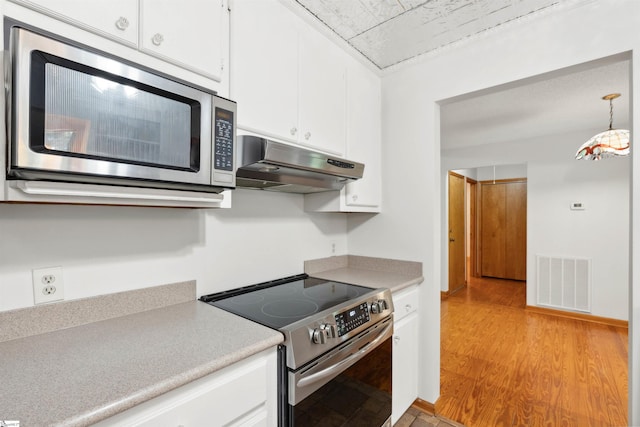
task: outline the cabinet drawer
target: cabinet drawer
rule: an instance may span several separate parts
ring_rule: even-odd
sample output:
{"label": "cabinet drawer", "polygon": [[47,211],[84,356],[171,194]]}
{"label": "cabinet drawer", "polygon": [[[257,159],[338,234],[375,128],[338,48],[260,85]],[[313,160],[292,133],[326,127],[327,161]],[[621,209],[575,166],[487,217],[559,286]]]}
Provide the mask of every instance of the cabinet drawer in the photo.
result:
{"label": "cabinet drawer", "polygon": [[394,307],[394,317],[396,321],[401,319],[407,315],[418,310],[419,306],[419,289],[417,285],[414,285],[404,289],[393,293],[392,295]]}
{"label": "cabinet drawer", "polygon": [[213,415],[217,425],[234,426],[260,426],[267,425],[269,410],[268,405],[269,367],[270,359],[275,360],[275,353],[268,356],[258,355],[237,363],[137,406],[97,424],[99,427],[113,426],[162,427],[172,427],[181,425],[185,427],[211,425]]}

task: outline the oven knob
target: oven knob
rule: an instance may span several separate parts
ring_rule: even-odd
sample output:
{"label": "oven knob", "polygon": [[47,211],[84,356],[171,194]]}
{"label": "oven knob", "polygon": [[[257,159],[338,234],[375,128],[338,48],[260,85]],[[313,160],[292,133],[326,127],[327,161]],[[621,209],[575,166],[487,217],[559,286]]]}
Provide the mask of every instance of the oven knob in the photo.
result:
{"label": "oven knob", "polygon": [[319,344],[325,344],[328,338],[336,338],[336,329],[335,325],[327,324],[323,324],[318,328],[314,329],[312,335],[312,339],[314,343]]}
{"label": "oven knob", "polygon": [[327,332],[327,336],[330,338],[336,338],[337,336],[337,330],[336,325],[330,324],[325,324],[324,327]]}
{"label": "oven knob", "polygon": [[325,344],[327,339],[326,332],[325,330],[320,328],[316,328],[313,332],[312,337],[313,342],[317,344]]}
{"label": "oven knob", "polygon": [[377,314],[381,313],[385,310],[388,309],[388,305],[386,301],[386,300],[381,299],[377,301],[376,301],[371,304],[371,311],[373,314]]}
{"label": "oven knob", "polygon": [[376,301],[371,303],[371,307],[370,309],[371,313],[376,314],[380,313],[383,309],[381,309],[379,302]]}

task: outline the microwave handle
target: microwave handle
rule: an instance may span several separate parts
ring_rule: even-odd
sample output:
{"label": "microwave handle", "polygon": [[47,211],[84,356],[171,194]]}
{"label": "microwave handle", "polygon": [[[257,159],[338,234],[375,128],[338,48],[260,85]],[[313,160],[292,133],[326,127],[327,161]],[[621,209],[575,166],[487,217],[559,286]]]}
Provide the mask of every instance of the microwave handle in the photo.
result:
{"label": "microwave handle", "polygon": [[153,189],[146,189],[119,187],[117,192],[99,186],[83,184],[75,184],[39,181],[18,181],[13,185],[23,192],[30,195],[45,196],[65,196],[99,198],[122,199],[131,199],[161,201],[172,201],[174,202],[220,204],[223,200],[224,196],[220,194],[203,193],[179,194],[165,190],[154,194]]}
{"label": "microwave handle", "polygon": [[359,359],[374,348],[388,333],[393,327],[393,322],[390,322],[378,335],[377,337],[361,349],[355,353],[335,364],[321,371],[301,379],[296,382],[297,387],[304,387],[310,385],[323,379],[342,369],[346,364],[347,366],[355,359]]}

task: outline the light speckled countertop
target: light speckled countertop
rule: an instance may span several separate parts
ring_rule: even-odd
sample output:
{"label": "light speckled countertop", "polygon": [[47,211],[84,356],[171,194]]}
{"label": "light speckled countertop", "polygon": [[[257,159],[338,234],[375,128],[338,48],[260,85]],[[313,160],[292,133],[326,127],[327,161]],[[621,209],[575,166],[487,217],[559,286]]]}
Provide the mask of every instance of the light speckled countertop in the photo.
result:
{"label": "light speckled countertop", "polygon": [[393,293],[414,284],[419,284],[424,280],[422,274],[422,263],[416,262],[379,258],[349,255],[345,255],[313,260],[305,261],[304,266],[305,272],[311,276],[323,279],[332,280],[375,288],[384,287],[389,288]]}
{"label": "light speckled countertop", "polygon": [[146,311],[32,336],[0,342],[0,420],[20,420],[22,427],[55,425],[74,426],[89,425],[199,378],[282,342],[284,338],[280,333],[198,301],[193,300]]}

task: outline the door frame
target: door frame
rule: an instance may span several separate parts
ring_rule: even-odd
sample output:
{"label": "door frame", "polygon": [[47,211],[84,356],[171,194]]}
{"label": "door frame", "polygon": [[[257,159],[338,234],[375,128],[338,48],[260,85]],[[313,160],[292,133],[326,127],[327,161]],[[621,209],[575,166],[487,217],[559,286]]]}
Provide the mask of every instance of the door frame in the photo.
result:
{"label": "door frame", "polygon": [[466,247],[470,250],[466,255],[469,261],[466,278],[467,282],[472,277],[479,277],[478,262],[478,241],[477,237],[478,223],[478,181],[467,177],[465,179],[466,183],[465,188],[469,193],[467,198],[468,204],[465,209],[465,213],[468,217],[469,230],[467,230],[466,237],[470,240]]}
{"label": "door frame", "polygon": [[[448,215],[447,222],[447,230],[451,230],[450,218],[451,220],[451,213],[450,209],[451,205],[451,190],[450,181],[452,176],[462,179],[463,218],[462,225],[463,229],[462,233],[463,239],[464,258],[463,262],[464,274],[464,280],[462,284],[454,289],[451,288],[451,271],[450,269],[452,260],[449,251],[448,262],[449,273],[448,275],[449,281],[446,293],[445,291],[443,297],[446,297],[462,289],[467,287],[467,285],[469,274],[467,262],[468,255],[467,251],[468,241],[467,243],[468,235],[467,225],[468,217],[467,194],[467,177],[452,170],[449,170],[447,176],[448,183],[447,184],[448,191],[447,192]],[[447,233],[447,239],[450,239],[450,233]]]}

